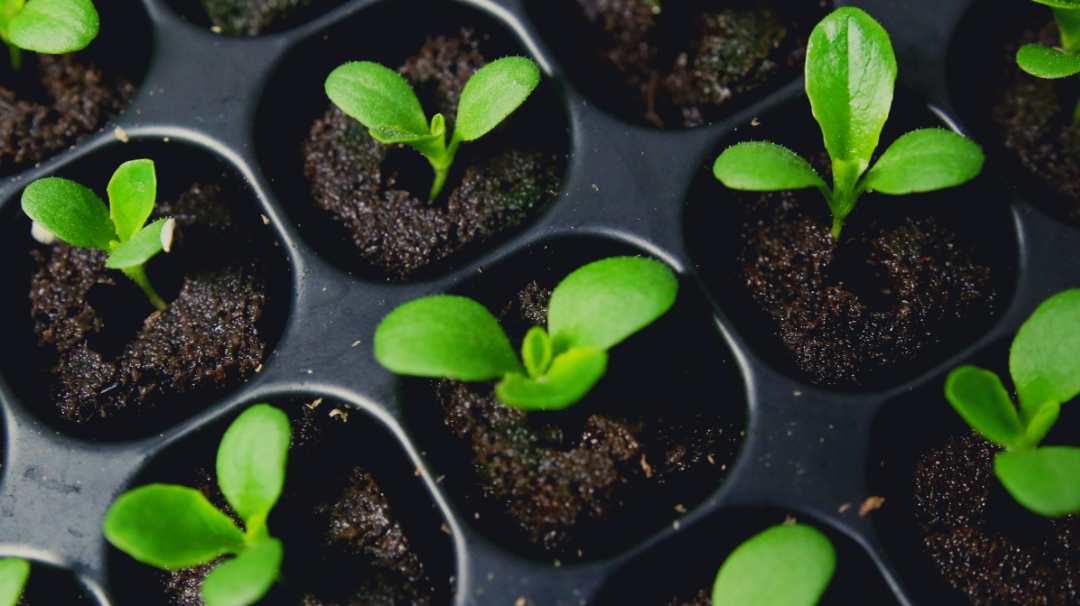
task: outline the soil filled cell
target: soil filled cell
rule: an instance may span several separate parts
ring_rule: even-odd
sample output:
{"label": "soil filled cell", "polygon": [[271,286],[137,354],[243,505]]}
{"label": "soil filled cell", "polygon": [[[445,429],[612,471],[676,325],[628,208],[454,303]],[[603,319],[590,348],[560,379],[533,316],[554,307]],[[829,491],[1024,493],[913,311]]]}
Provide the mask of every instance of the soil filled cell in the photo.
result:
{"label": "soil filled cell", "polygon": [[312,0],[201,0],[201,4],[212,24],[226,34],[237,36],[256,36],[265,31],[274,29],[275,25],[287,23],[291,15],[312,3]]}

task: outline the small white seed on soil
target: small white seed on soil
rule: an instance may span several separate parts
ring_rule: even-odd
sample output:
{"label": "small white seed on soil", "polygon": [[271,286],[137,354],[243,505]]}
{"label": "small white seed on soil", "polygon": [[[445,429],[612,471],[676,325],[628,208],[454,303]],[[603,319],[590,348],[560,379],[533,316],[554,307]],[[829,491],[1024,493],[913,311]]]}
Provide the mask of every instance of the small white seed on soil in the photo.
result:
{"label": "small white seed on soil", "polygon": [[450,529],[446,523],[442,523],[440,529],[445,533],[449,535],[451,534],[451,530]]}
{"label": "small white seed on soil", "polygon": [[681,513],[686,513],[687,511],[683,504],[679,503],[681,504],[677,504],[674,508],[676,512]]}
{"label": "small white seed on soil", "polygon": [[124,143],[129,143],[130,139],[126,131],[122,128],[118,126],[114,130],[114,134],[118,140]]}
{"label": "small white seed on soil", "polygon": [[52,232],[35,222],[32,222],[31,231],[32,237],[38,242],[45,245],[52,245],[59,239]]}
{"label": "small white seed on soil", "polygon": [[418,477],[422,475],[423,468],[418,466],[414,471],[414,476]]}
{"label": "small white seed on soil", "polygon": [[594,191],[598,192],[599,190],[598,186],[596,184],[592,184],[592,189],[593,187]]}
{"label": "small white seed on soil", "polygon": [[269,218],[265,215],[261,215],[262,220],[264,224],[265,225],[269,225],[270,221]]}
{"label": "small white seed on soil", "polygon": [[444,480],[446,476],[445,475],[441,475],[436,478],[436,483],[442,483]]}
{"label": "small white seed on soil", "polygon": [[312,410],[316,408],[323,402],[323,398],[318,398],[311,403],[306,405],[309,409],[313,409]]}
{"label": "small white seed on soil", "polygon": [[360,345],[361,344],[361,340],[356,340],[356,341],[352,343],[351,347],[354,348]]}
{"label": "small white seed on soil", "polygon": [[880,496],[869,496],[862,504],[859,511],[860,518],[865,518],[872,512],[880,509],[885,501],[885,498]]}
{"label": "small white seed on soil", "polygon": [[715,465],[715,459],[713,455],[711,454],[710,453],[707,457],[708,462],[713,465]]}
{"label": "small white seed on soil", "polygon": [[175,219],[171,218],[166,221],[161,230],[160,235],[160,239],[163,250],[168,254],[171,250],[176,223]]}
{"label": "small white seed on soil", "polygon": [[555,560],[554,558],[554,566],[557,567],[561,567],[562,564],[560,560],[556,558]]}
{"label": "small white seed on soil", "polygon": [[788,526],[794,525],[797,524],[797,519],[790,515],[787,515],[784,520],[782,524]]}
{"label": "small white seed on soil", "polygon": [[347,422],[348,417],[348,413],[338,408],[334,408],[329,414],[330,418],[340,417],[343,422]]}
{"label": "small white seed on soil", "polygon": [[213,33],[217,34],[221,34],[223,30],[220,26],[216,25],[215,25],[210,28]]}
{"label": "small white seed on soil", "polygon": [[838,509],[838,513],[842,514],[849,510],[852,506],[853,505],[849,502],[841,505]]}
{"label": "small white seed on soil", "polygon": [[758,118],[754,117],[751,122],[751,126],[758,126],[761,124]]}
{"label": "small white seed on soil", "polygon": [[256,367],[255,372],[258,373],[262,371],[263,366],[264,365],[260,364]]}
{"label": "small white seed on soil", "polygon": [[652,478],[652,470],[651,466],[647,463],[646,458],[646,454],[643,452],[640,461],[641,466],[645,473],[647,478]]}
{"label": "small white seed on soil", "polygon": [[517,601],[515,602],[515,606],[527,606],[527,600],[526,598],[522,596],[523,597],[519,597]]}

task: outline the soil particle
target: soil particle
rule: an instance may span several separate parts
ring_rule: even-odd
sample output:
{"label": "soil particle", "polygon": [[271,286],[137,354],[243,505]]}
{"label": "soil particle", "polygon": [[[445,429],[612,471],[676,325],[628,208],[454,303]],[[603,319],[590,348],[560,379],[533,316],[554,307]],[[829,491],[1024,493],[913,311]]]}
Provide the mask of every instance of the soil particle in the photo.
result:
{"label": "soil particle", "polygon": [[256,36],[278,24],[285,22],[297,10],[310,4],[313,0],[202,0],[202,5],[214,26],[221,28],[222,33],[237,36]]}
{"label": "soil particle", "polygon": [[934,565],[948,584],[964,592],[976,606],[1063,606],[1080,603],[1080,515],[1054,519],[1042,518],[1023,509],[1008,495],[995,478],[992,467],[993,455],[1000,449],[973,433],[967,437],[954,439],[923,457],[917,464],[915,475],[915,499],[917,520],[927,534],[923,543]]}
{"label": "soil particle", "polygon": [[[219,187],[194,185],[174,202],[158,202],[153,218],[172,216],[177,222],[172,251],[161,264],[173,263],[184,272],[178,295],[165,312],[154,312],[137,286],[123,275],[103,267],[107,254],[100,250],[74,248],[63,243],[31,251],[38,268],[31,281],[30,300],[35,333],[47,359],[49,392],[64,418],[78,422],[111,417],[131,409],[167,406],[195,391],[203,398],[217,390],[231,387],[251,376],[262,360],[265,347],[255,327],[265,304],[262,270],[253,260],[249,238],[232,227],[227,204],[218,199]],[[151,261],[147,272],[158,291],[163,293],[172,273]]]}
{"label": "soil particle", "polygon": [[118,115],[135,94],[135,85],[121,76],[106,74],[93,63],[83,64],[76,54],[52,55],[25,52],[22,73],[13,76],[5,53],[0,61],[0,82],[15,83],[10,89],[0,84],[0,172],[10,173],[27,168],[58,152],[65,150],[99,130],[111,119]]}
{"label": "soil particle", "polygon": [[711,595],[711,591],[706,589],[702,589],[687,602],[683,602],[677,597],[673,598],[669,606],[712,606]]}
{"label": "soil particle", "polygon": [[[543,134],[544,120],[525,120],[519,115],[530,106],[528,102],[486,137],[461,145],[442,194],[429,204],[428,198],[433,172],[427,161],[415,150],[402,145],[384,145],[372,139],[367,129],[332,105],[311,129],[309,138],[303,143],[304,170],[317,206],[327,211],[347,229],[362,261],[393,279],[405,279],[420,268],[488,239],[536,214],[545,199],[558,190],[561,167],[557,150],[534,146],[536,141],[548,146],[552,136]],[[417,55],[407,60],[399,71],[413,85],[429,116],[439,111],[447,118],[447,130],[451,132],[461,91],[472,74],[486,63],[470,30],[463,30],[459,38],[440,37],[427,42]]]}

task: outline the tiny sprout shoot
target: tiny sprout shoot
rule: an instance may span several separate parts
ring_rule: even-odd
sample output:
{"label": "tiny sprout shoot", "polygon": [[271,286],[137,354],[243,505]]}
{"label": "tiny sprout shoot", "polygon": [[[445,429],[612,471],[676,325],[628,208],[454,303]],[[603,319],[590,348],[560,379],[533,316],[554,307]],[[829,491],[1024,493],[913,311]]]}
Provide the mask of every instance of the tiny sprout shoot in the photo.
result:
{"label": "tiny sprout shoot", "polygon": [[108,184],[109,208],[89,189],[75,182],[60,178],[44,178],[31,183],[22,193],[22,209],[33,221],[31,235],[40,242],[50,245],[57,238],[77,247],[101,249],[109,253],[106,268],[121,270],[141,288],[156,309],[164,310],[168,307],[150,284],[143,265],[158,252],[170,250],[175,223],[174,219],[160,219],[144,226],[154,207],[157,183],[154,165],[150,159],[127,161],[116,170]]}
{"label": "tiny sprout shoot", "polygon": [[883,153],[874,167],[867,171],[891,107],[897,67],[889,36],[879,24],[859,8],[845,7],[836,10],[818,24],[810,34],[805,65],[806,89],[814,116],[821,127],[833,172],[831,189],[808,162],[787,148],[767,142],[744,142],[726,149],[714,163],[714,176],[729,188],[753,191],[770,191],[818,187],[833,213],[832,237],[838,241],[843,223],[862,194],[871,191],[894,195],[936,190],[959,185],[975,177],[981,170],[985,156],[976,144],[958,134],[941,129],[918,129],[899,138]]}
{"label": "tiny sprout shoot", "polygon": [[216,469],[219,486],[226,500],[243,522],[244,531],[196,489],[176,485],[152,484],[134,489],[120,496],[107,513],[104,523],[104,535],[113,545],[139,561],[166,570],[178,570],[208,563],[224,555],[234,556],[215,567],[206,578],[200,590],[202,601],[208,606],[247,606],[260,600],[278,578],[283,555],[282,543],[268,534],[267,517],[282,493],[290,435],[290,423],[284,412],[265,403],[251,407],[239,416],[226,431],[218,450]]}
{"label": "tiny sprout shoot", "polygon": [[836,568],[836,552],[829,539],[813,527],[799,524],[785,524],[772,527],[756,535],[740,545],[729,555],[720,568],[713,588],[712,603],[716,605],[733,606],[815,606],[828,586]]}
{"label": "tiny sprout shoot", "polygon": [[97,36],[99,29],[99,16],[90,0],[0,0],[0,38],[8,48],[12,67],[17,70],[21,68],[21,50],[50,54],[61,54],[83,49]]}
{"label": "tiny sprout shoot", "polygon": [[27,561],[17,558],[5,558],[0,560],[0,606],[17,606],[30,573],[30,565]]}
{"label": "tiny sprout shoot", "polygon": [[633,257],[615,257],[593,262],[572,272],[553,290],[548,307],[548,331],[536,325],[524,336],[520,362],[507,337],[493,315],[480,304],[466,297],[443,295],[421,298],[396,308],[379,324],[374,339],[375,355],[380,364],[394,372],[407,375],[473,381],[500,380],[494,389],[500,402],[525,410],[556,410],[565,408],[582,399],[606,371],[607,350],[663,315],[675,301],[679,283],[671,271],[659,261]]}
{"label": "tiny sprout shoot", "polygon": [[370,62],[351,62],[336,68],[326,80],[325,89],[331,101],[347,114],[368,128],[372,137],[383,143],[402,143],[413,147],[428,159],[436,174],[429,196],[433,201],[441,191],[460,143],[474,140],[489,132],[523,103],[540,81],[540,71],[533,61],[521,57],[507,57],[492,62],[478,70],[467,82],[460,97],[453,134],[447,144],[446,119],[442,114],[435,114],[429,123],[411,86],[400,74],[379,64]]}
{"label": "tiny sprout shoot", "polygon": [[[1080,0],[1034,0],[1051,8],[1060,31],[1060,48],[1052,48],[1034,44],[1023,45],[1018,51],[1016,59],[1019,67],[1029,74],[1046,79],[1056,79],[1072,76],[1080,73]],[[1073,124],[1080,124],[1080,101],[1073,111]]]}
{"label": "tiny sprout shoot", "polygon": [[995,456],[994,471],[1000,481],[1017,502],[1039,515],[1054,517],[1080,512],[1080,448],[1061,446],[1038,447],[1057,419],[1062,405],[1080,394],[1080,289],[1073,289],[1058,294],[1044,302],[1020,328],[1012,344],[1009,363],[1010,371],[1020,404],[1017,410],[996,373],[973,366],[961,366],[950,373],[945,384],[945,395],[952,406],[969,425],[987,439],[1006,449]]}

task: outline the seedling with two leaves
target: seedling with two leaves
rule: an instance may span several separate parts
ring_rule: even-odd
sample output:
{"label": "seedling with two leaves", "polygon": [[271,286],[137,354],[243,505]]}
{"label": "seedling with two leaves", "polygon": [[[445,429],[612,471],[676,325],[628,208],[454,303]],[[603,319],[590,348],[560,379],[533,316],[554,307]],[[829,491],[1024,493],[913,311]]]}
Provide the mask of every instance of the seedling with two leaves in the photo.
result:
{"label": "seedling with two leaves", "polygon": [[167,306],[150,283],[144,268],[145,263],[160,251],[170,251],[175,221],[171,219],[160,219],[144,226],[152,212],[155,203],[157,184],[153,161],[144,159],[126,162],[115,171],[108,185],[109,208],[88,188],[67,179],[47,178],[33,182],[24,190],[21,201],[23,210],[33,221],[32,232],[35,238],[47,244],[58,238],[74,246],[100,249],[109,253],[105,267],[120,270],[137,283],[157,310],[165,310]]}
{"label": "seedling with two leaves", "polygon": [[728,606],[815,606],[830,583],[836,567],[836,555],[834,547],[827,537],[811,526],[791,523],[774,526],[752,537],[738,546],[723,563],[718,573],[713,587],[712,604]]}
{"label": "seedling with two leaves", "polygon": [[469,381],[500,380],[495,389],[499,401],[524,410],[559,410],[579,401],[606,372],[608,350],[664,314],[675,301],[679,283],[668,267],[655,260],[632,257],[614,257],[591,263],[572,272],[552,292],[548,307],[548,331],[536,325],[525,334],[520,362],[506,335],[491,312],[472,299],[449,295],[438,295],[409,302],[390,313],[375,330],[374,345],[376,359],[385,367],[398,374]]}
{"label": "seedling with two leaves", "polygon": [[291,431],[288,418],[282,410],[260,403],[246,410],[228,428],[218,450],[216,469],[219,486],[228,503],[244,523],[243,531],[198,490],[178,485],[150,484],[125,493],[111,507],[104,521],[105,536],[115,546],[141,562],[167,570],[178,570],[208,563],[224,555],[236,556],[217,565],[206,578],[200,590],[202,601],[208,606],[247,606],[260,600],[278,578],[283,555],[283,544],[268,533],[267,517],[282,493]]}
{"label": "seedling with two leaves", "polygon": [[973,366],[962,366],[952,371],[946,381],[945,394],[949,402],[971,427],[990,441],[1006,449],[994,458],[994,473],[1016,501],[1037,514],[1053,517],[1080,512],[1080,448],[1061,446],[1038,447],[1059,417],[1061,405],[1080,394],[1080,289],[1072,289],[1058,294],[1044,302],[1021,327],[1011,345],[1009,367],[1020,404],[1018,412],[996,373]]}
{"label": "seedling with two leaves", "polygon": [[820,125],[832,166],[833,184],[831,189],[808,162],[787,148],[767,142],[744,142],[726,149],[714,163],[714,176],[729,188],[753,191],[790,190],[817,187],[824,196],[833,214],[832,236],[838,240],[843,223],[862,194],[871,191],[895,195],[936,190],[959,185],[975,177],[980,172],[985,158],[977,144],[955,133],[941,129],[923,129],[910,132],[896,140],[867,172],[891,107],[897,66],[888,33],[861,9],[846,7],[835,10],[815,27],[809,38],[805,68],[806,90],[813,114]]}
{"label": "seedling with two leaves", "polygon": [[[1018,50],[1016,59],[1019,67],[1028,73],[1041,78],[1054,79],[1068,77],[1080,73],[1080,0],[1033,0],[1051,8],[1060,31],[1060,47],[1052,48],[1034,44],[1025,44]],[[1080,101],[1073,111],[1072,124],[1080,124]]]}
{"label": "seedling with two leaves", "polygon": [[325,89],[331,101],[347,114],[368,128],[372,137],[383,143],[402,143],[413,147],[428,159],[435,172],[429,199],[434,200],[442,190],[459,145],[479,138],[493,129],[524,102],[539,83],[540,71],[533,61],[520,57],[504,57],[481,68],[467,81],[460,98],[453,132],[447,144],[446,119],[442,114],[435,114],[429,124],[414,90],[400,74],[379,64],[370,62],[351,62],[336,68],[326,80]]}
{"label": "seedling with two leaves", "polygon": [[7,46],[12,67],[17,70],[21,67],[21,50],[50,54],[68,53],[83,49],[97,36],[99,29],[99,16],[90,0],[0,0],[0,38]]}

